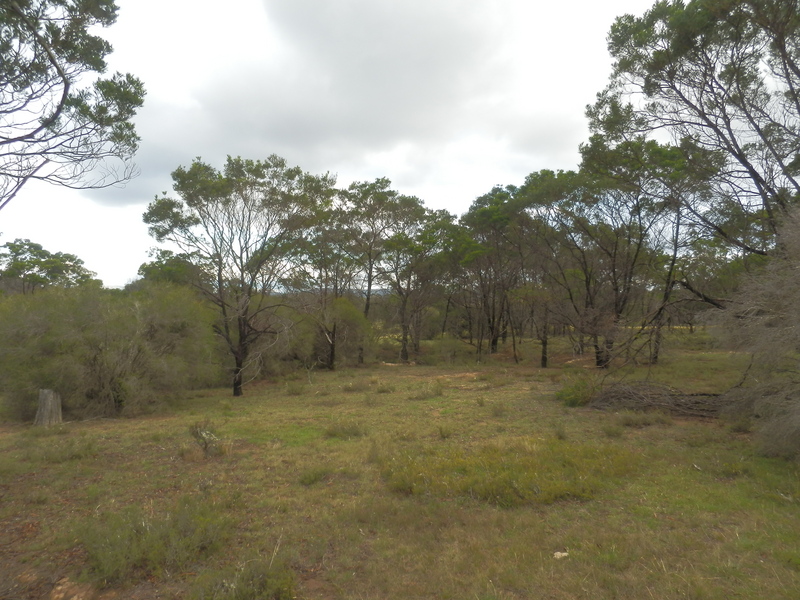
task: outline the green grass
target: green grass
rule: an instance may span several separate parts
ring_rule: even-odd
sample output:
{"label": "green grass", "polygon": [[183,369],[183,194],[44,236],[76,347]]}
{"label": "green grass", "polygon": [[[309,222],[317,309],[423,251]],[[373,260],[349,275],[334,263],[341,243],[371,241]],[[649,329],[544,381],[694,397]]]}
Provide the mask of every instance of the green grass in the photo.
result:
{"label": "green grass", "polygon": [[[53,572],[132,598],[154,594],[188,598],[435,598],[570,599],[797,598],[800,590],[800,470],[796,463],[757,456],[746,428],[639,413],[607,413],[578,406],[570,409],[554,395],[583,371],[576,367],[542,370],[524,362],[518,366],[383,366],[340,372],[318,372],[303,381],[301,394],[290,393],[285,380],[246,389],[246,397],[232,399],[226,390],[206,392],[179,402],[172,413],[135,419],[71,423],[61,432],[45,432],[22,426],[0,425],[0,579],[34,590],[51,584]],[[673,378],[685,366],[687,391],[714,391],[736,376],[734,355],[713,354],[713,383],[696,381],[691,357],[674,357],[658,368],[644,367],[636,376]],[[188,430],[196,423],[214,422],[215,435],[229,445],[229,452],[206,460]]]}

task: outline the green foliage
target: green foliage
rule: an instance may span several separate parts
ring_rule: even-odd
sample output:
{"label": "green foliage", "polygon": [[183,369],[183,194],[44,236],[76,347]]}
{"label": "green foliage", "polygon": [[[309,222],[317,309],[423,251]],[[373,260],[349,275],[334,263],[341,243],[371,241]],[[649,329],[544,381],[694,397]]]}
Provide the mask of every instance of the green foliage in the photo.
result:
{"label": "green foliage", "polygon": [[621,427],[642,428],[658,424],[663,425],[669,425],[673,422],[668,415],[656,412],[643,412],[625,411],[617,415],[616,421]]}
{"label": "green foliage", "polygon": [[24,293],[33,293],[37,290],[50,286],[72,287],[86,284],[93,281],[95,274],[83,268],[83,261],[74,255],[60,252],[53,254],[46,250],[40,245],[25,239],[17,239],[0,246],[0,261],[0,289]]}
{"label": "green foliage", "polygon": [[140,412],[163,402],[165,395],[216,382],[215,347],[211,334],[209,312],[189,291],[173,287],[153,285],[132,294],[90,287],[45,290],[32,296],[17,295],[0,299],[0,361],[4,366],[0,376],[0,386],[13,415],[24,420],[33,417],[39,388],[54,389],[62,396],[65,411],[85,415],[116,415]]}
{"label": "green foliage", "polygon": [[441,379],[437,378],[423,383],[418,388],[414,389],[409,397],[410,400],[428,400],[444,396],[445,384]]}
{"label": "green foliage", "polygon": [[569,407],[575,407],[584,406],[589,403],[596,389],[595,383],[592,378],[585,376],[577,376],[569,379],[555,394],[556,399]]}
{"label": "green foliage", "polygon": [[412,495],[432,495],[445,498],[456,497],[470,498],[507,508],[526,505],[547,504],[567,499],[584,500],[591,499],[606,486],[637,471],[639,461],[632,452],[612,446],[598,447],[594,445],[562,442],[557,439],[543,443],[529,443],[506,446],[488,445],[466,452],[462,449],[426,449],[416,453],[404,452],[383,454],[379,459],[384,479],[392,491]]}
{"label": "green foliage", "polygon": [[159,575],[169,571],[184,569],[196,561],[212,554],[221,548],[229,536],[232,523],[225,513],[207,497],[187,497],[178,501],[174,507],[164,512],[157,512],[151,507],[149,511],[139,507],[128,507],[118,512],[105,512],[87,521],[77,531],[79,541],[88,554],[90,576],[101,583],[114,584],[132,580],[137,577]]}
{"label": "green foliage", "polygon": [[322,466],[316,466],[308,469],[302,472],[299,478],[300,484],[304,486],[310,486],[323,481],[332,475],[333,471],[330,467]]}
{"label": "green foliage", "polygon": [[[132,120],[143,101],[145,92],[142,83],[132,75],[116,73],[108,78],[98,78],[106,69],[105,57],[112,51],[111,45],[97,34],[99,28],[113,25],[117,15],[117,6],[113,0],[92,1],[78,0],[38,0],[34,2],[4,2],[0,10],[0,54],[3,58],[0,71],[0,209],[10,201],[28,181],[35,178],[70,187],[103,187],[128,179],[134,174],[129,162],[136,150],[139,141]],[[103,164],[109,159],[122,162],[114,165]]]}

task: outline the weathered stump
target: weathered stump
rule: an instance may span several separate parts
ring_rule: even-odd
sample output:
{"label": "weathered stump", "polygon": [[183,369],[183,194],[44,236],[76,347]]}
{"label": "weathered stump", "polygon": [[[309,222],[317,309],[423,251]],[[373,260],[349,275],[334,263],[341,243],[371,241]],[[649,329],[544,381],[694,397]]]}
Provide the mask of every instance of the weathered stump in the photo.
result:
{"label": "weathered stump", "polygon": [[47,427],[62,423],[62,411],[60,395],[55,391],[48,389],[40,389],[37,413],[34,421],[34,425]]}

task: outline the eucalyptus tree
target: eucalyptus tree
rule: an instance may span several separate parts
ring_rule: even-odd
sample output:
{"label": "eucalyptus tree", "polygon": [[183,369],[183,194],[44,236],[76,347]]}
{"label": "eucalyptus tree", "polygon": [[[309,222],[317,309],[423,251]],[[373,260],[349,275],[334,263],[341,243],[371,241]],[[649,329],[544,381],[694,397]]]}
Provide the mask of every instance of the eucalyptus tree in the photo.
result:
{"label": "eucalyptus tree", "polygon": [[37,290],[52,286],[65,287],[74,287],[94,281],[95,274],[85,268],[82,260],[73,254],[60,252],[52,253],[46,250],[42,246],[27,239],[18,239],[0,246],[0,286],[7,291],[16,291],[25,294],[32,294]]}
{"label": "eucalyptus tree", "polygon": [[[497,353],[499,340],[510,330],[513,338],[516,334],[511,318],[510,292],[521,283],[522,271],[518,222],[521,215],[517,213],[514,200],[517,190],[516,186],[494,187],[490,192],[476,199],[466,214],[461,217],[460,224],[469,232],[462,262],[468,278],[473,283],[471,287],[482,318],[478,330],[478,351],[480,355],[484,330],[489,342],[489,353]],[[516,359],[516,342],[513,353]]]}
{"label": "eucalyptus tree", "polygon": [[357,310],[351,299],[354,295],[356,283],[362,267],[349,251],[353,236],[353,229],[349,213],[340,205],[325,205],[318,208],[297,256],[295,271],[289,283],[296,299],[297,307],[307,319],[313,322],[317,338],[310,349],[314,354],[314,361],[331,370],[335,367],[342,341],[353,342],[360,347],[359,357],[363,359],[363,332],[366,317],[359,313],[355,319],[353,313]]}
{"label": "eucalyptus tree", "polygon": [[419,350],[419,329],[412,339],[412,335],[425,307],[430,304],[432,293],[440,282],[442,273],[442,257],[448,230],[452,226],[453,216],[444,210],[436,211],[426,208],[417,197],[398,196],[390,209],[391,225],[383,247],[382,259],[378,267],[378,279],[391,290],[398,303],[397,313],[400,329],[400,361],[407,362],[410,358],[409,343],[413,344],[415,352]]}
{"label": "eucalyptus tree", "polygon": [[109,78],[97,78],[106,71],[105,57],[113,50],[110,44],[96,34],[98,28],[110,26],[116,19],[118,9],[114,0],[5,0],[0,6],[0,162],[0,210],[32,179],[75,188],[103,187],[128,179],[136,173],[131,161],[139,142],[132,120],[143,101],[145,92],[141,81],[129,74],[116,73]]}
{"label": "eucalyptus tree", "polygon": [[654,207],[651,200],[632,187],[612,184],[587,173],[557,173],[544,171],[529,175],[520,193],[526,197],[533,217],[541,222],[540,232],[549,249],[548,277],[561,292],[567,312],[562,314],[579,333],[589,337],[594,347],[596,366],[608,367],[616,352],[618,344],[628,342],[627,327],[640,298],[649,283],[645,278],[652,259],[651,234],[656,222],[650,214]]}
{"label": "eucalyptus tree", "polygon": [[143,214],[150,233],[158,242],[169,242],[177,247],[185,259],[191,261],[201,275],[192,282],[217,308],[219,317],[214,330],[225,342],[233,359],[232,379],[234,396],[243,395],[244,369],[256,364],[260,356],[258,345],[273,342],[291,326],[280,314],[285,282],[293,276],[294,258],[303,251],[302,242],[319,206],[329,203],[334,193],[334,179],[327,175],[317,176],[306,173],[297,167],[289,167],[284,159],[274,155],[261,162],[228,157],[222,172],[196,158],[189,168],[179,167],[172,175],[177,198],[157,197]]}
{"label": "eucalyptus tree", "polygon": [[716,192],[698,204],[684,204],[684,209],[712,235],[747,253],[769,254],[781,220],[800,192],[800,6],[793,0],[660,0],[639,19],[628,14],[617,19],[609,33],[609,49],[615,61],[611,82],[588,112],[595,128],[607,131],[620,128],[650,132],[667,130],[677,145],[691,146],[718,156],[721,163],[711,170]]}
{"label": "eucalyptus tree", "polygon": [[[359,268],[359,285],[356,286],[363,295],[363,315],[365,320],[369,320],[373,293],[386,240],[389,236],[400,197],[397,191],[391,189],[391,181],[386,178],[379,178],[372,182],[354,182],[347,189],[340,192],[341,205],[346,222],[341,225],[346,234],[345,250]],[[358,358],[359,364],[364,362],[364,345],[362,340]]]}

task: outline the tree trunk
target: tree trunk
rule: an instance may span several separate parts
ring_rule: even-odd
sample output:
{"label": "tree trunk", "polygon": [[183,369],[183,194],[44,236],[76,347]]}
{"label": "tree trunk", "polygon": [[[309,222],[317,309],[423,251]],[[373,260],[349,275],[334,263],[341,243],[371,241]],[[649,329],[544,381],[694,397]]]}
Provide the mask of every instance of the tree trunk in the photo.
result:
{"label": "tree trunk", "polygon": [[39,400],[37,412],[35,418],[34,425],[47,427],[62,423],[62,412],[60,395],[55,391],[48,389],[39,389]]}
{"label": "tree trunk", "polygon": [[233,397],[239,397],[243,395],[243,374],[244,360],[238,355],[234,356],[235,364],[233,371]]}

